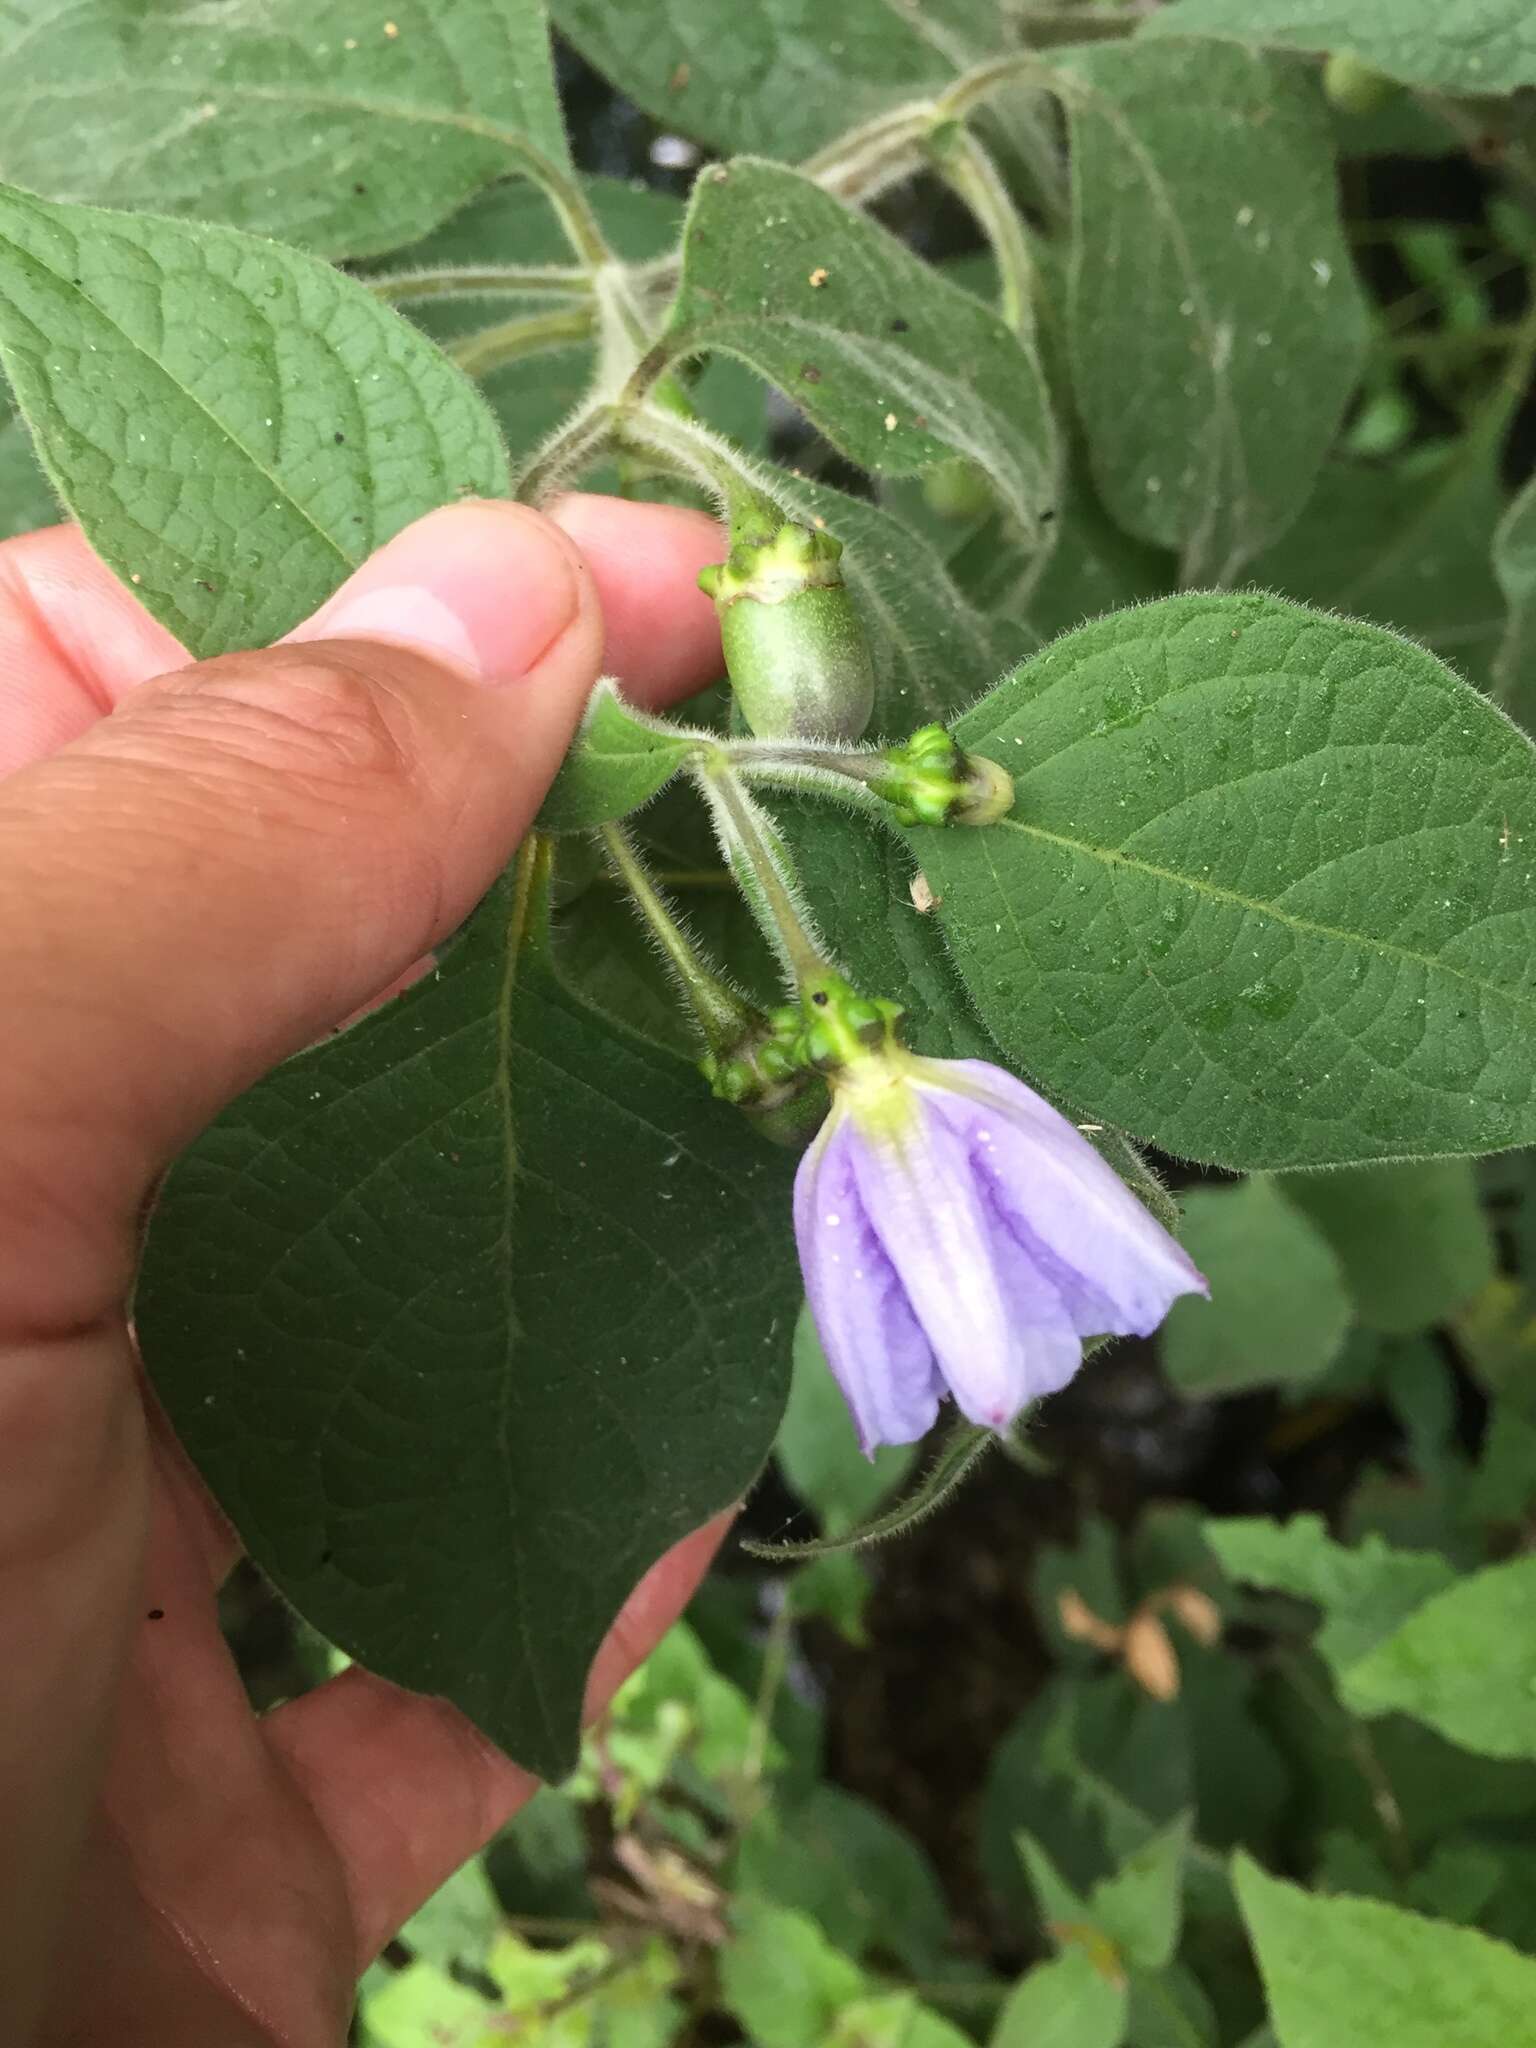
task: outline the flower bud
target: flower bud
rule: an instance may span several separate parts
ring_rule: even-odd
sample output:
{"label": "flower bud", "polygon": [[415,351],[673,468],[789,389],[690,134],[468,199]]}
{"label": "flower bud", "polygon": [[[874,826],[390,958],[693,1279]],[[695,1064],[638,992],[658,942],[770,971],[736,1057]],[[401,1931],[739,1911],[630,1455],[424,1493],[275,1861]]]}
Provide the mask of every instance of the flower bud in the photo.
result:
{"label": "flower bud", "polygon": [[728,560],[702,570],[698,583],[717,603],[726,665],[738,703],[751,730],[761,738],[856,739],[863,731],[873,710],[875,679],[865,633],[838,565],[843,545],[829,534],[793,521],[783,521],[770,531],[759,515],[755,524],[733,519],[733,544]]}
{"label": "flower bud", "polygon": [[880,773],[869,778],[870,789],[894,808],[901,824],[982,826],[996,822],[1008,813],[1015,799],[1012,779],[1000,765],[984,757],[965,755],[942,725],[934,724],[918,729],[905,744],[884,749]]}
{"label": "flower bud", "polygon": [[1323,68],[1323,88],[1329,102],[1342,113],[1360,116],[1374,114],[1404,91],[1398,83],[1370,68],[1357,57],[1346,51],[1338,51],[1328,57]]}

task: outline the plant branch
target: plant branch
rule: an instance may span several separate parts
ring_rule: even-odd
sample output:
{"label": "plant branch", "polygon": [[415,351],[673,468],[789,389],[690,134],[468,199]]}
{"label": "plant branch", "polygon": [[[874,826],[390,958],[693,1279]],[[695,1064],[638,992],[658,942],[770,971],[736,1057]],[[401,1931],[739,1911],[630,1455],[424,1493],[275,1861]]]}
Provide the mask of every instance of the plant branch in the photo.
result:
{"label": "plant branch", "polygon": [[578,306],[573,308],[527,316],[480,330],[449,345],[446,352],[455,363],[471,377],[479,378],[508,361],[588,339],[594,331],[595,317],[590,306]]}
{"label": "plant branch", "polygon": [[376,295],[396,304],[431,298],[554,296],[585,300],[593,295],[589,272],[564,266],[507,265],[503,266],[446,266],[379,275],[359,280]]}
{"label": "plant branch", "polygon": [[968,128],[958,122],[935,135],[930,150],[941,175],[971,213],[991,247],[999,269],[999,316],[1021,339],[1033,336],[1036,272],[1023,221],[992,155]]}

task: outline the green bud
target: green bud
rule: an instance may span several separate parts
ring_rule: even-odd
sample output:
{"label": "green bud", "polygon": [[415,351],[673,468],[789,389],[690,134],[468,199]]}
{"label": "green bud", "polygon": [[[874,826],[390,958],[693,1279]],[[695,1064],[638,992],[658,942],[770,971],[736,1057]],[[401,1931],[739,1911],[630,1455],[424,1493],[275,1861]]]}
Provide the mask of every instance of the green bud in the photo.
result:
{"label": "green bud", "polygon": [[715,1096],[745,1111],[760,1130],[776,1142],[797,1143],[813,1129],[826,1109],[825,1087],[811,1070],[804,1041],[804,1021],[798,1006],[786,1004],[767,1014],[753,1012],[750,1024],[728,1049],[713,1052],[700,1062],[700,1069]]}
{"label": "green bud", "polygon": [[1013,780],[1000,765],[984,757],[965,755],[942,725],[935,724],[918,729],[905,744],[884,749],[881,771],[870,778],[869,788],[895,809],[900,824],[979,826],[994,823],[1011,809],[1014,798]]}
{"label": "green bud", "polygon": [[984,517],[995,507],[996,499],[982,472],[974,463],[956,456],[940,463],[924,473],[922,484],[923,497],[928,507],[939,517],[949,521],[977,520]]}
{"label": "green bud", "polygon": [[840,570],[841,543],[824,531],[783,519],[769,532],[761,499],[733,511],[731,551],[726,562],[704,569],[699,584],[717,603],[727,670],[739,705],[750,729],[762,738],[851,739],[860,736],[873,710],[875,679],[866,638]]}
{"label": "green bud", "polygon": [[1323,69],[1323,87],[1329,102],[1341,112],[1358,116],[1374,114],[1404,91],[1402,86],[1372,69],[1351,53],[1341,50],[1328,56]]}

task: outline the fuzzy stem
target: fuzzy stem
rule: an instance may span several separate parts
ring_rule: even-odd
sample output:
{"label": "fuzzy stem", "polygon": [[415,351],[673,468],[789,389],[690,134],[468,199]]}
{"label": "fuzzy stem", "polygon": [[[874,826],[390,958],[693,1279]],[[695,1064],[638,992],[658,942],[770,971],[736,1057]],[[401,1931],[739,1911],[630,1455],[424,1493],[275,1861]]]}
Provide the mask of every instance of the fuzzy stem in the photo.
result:
{"label": "fuzzy stem", "polygon": [[599,404],[574,416],[545,441],[516,480],[515,497],[524,502],[536,505],[571,480],[610,446],[615,436],[615,416],[613,407]]}
{"label": "fuzzy stem", "polygon": [[446,266],[387,274],[359,280],[374,294],[397,304],[421,299],[445,297],[554,296],[585,300],[593,296],[588,272],[564,266],[505,266]]}
{"label": "fuzzy stem", "polygon": [[686,997],[708,1049],[723,1057],[731,1055],[758,1021],[754,1012],[710,970],[648,872],[630,835],[617,823],[605,824],[599,831],[610,866],[627,890],[641,918],[655,938]]}
{"label": "fuzzy stem", "polygon": [[708,803],[724,853],[764,931],[775,947],[798,990],[834,971],[794,898],[783,872],[783,852],[770,841],[763,816],[745,790],[724,750],[716,748],[695,767],[695,776]]}
{"label": "fuzzy stem", "polygon": [[935,135],[931,151],[941,175],[969,210],[988,241],[997,263],[999,279],[999,313],[1006,325],[1025,340],[1033,335],[1036,272],[1023,221],[994,160],[983,144],[964,125],[954,124]]}
{"label": "fuzzy stem", "polygon": [[510,361],[587,339],[593,331],[595,317],[590,307],[577,307],[527,316],[479,330],[450,345],[446,353],[470,377],[479,378]]}
{"label": "fuzzy stem", "polygon": [[933,110],[936,122],[948,119],[963,120],[996,93],[1014,85],[1034,86],[1061,93],[1063,81],[1051,65],[1032,52],[1020,51],[990,59],[962,75],[935,101]]}

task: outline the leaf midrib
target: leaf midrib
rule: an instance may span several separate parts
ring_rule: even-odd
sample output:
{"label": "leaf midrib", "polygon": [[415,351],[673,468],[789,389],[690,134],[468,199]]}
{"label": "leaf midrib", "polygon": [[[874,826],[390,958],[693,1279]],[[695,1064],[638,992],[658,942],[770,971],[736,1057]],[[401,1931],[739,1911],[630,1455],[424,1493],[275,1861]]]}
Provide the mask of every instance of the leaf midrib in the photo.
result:
{"label": "leaf midrib", "polygon": [[[1437,957],[1377,936],[1344,930],[1304,917],[1213,883],[1204,881],[1113,848],[1097,846],[1068,835],[1010,818],[991,829],[1010,830],[1095,861],[1107,868],[1123,868],[1185,889],[1197,896],[1267,918],[1305,936],[1326,939],[1465,982],[1481,994],[1525,1008],[1536,1018],[1536,998],[1486,979]],[[1001,889],[1003,880],[994,867],[994,877]]]}

